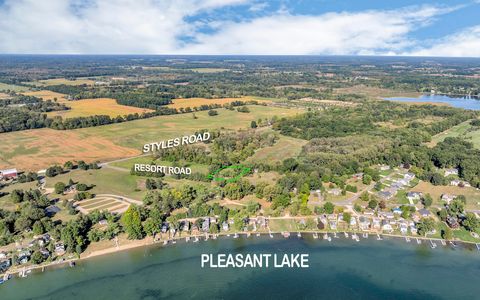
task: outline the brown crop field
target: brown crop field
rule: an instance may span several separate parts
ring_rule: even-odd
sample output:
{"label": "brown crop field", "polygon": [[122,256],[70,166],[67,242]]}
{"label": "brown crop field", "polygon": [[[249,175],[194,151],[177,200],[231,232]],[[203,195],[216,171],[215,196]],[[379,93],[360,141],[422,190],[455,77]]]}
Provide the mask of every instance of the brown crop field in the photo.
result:
{"label": "brown crop field", "polygon": [[43,99],[44,101],[49,100],[54,101],[55,97],[56,98],[58,103],[66,103],[70,102],[67,99],[65,94],[63,94],[51,91],[45,90],[42,90],[38,91],[25,92],[22,94],[29,96],[34,96]]}
{"label": "brown crop field", "polygon": [[189,108],[199,107],[203,105],[219,104],[222,105],[230,103],[237,101],[248,101],[255,100],[259,102],[270,103],[273,101],[255,99],[252,97],[243,97],[239,98],[220,98],[216,99],[198,98],[185,98],[173,99],[173,104],[167,106],[177,109],[191,107]]}
{"label": "brown crop field", "polygon": [[144,112],[151,112],[152,110],[147,109],[128,106],[118,104],[115,99],[107,98],[99,98],[95,99],[86,99],[73,101],[69,101],[65,104],[72,109],[65,111],[57,111],[48,113],[48,116],[60,116],[65,119],[67,118],[80,117],[90,116],[97,115],[107,115],[111,117],[115,117],[121,115],[125,115],[132,114],[136,113],[141,114]]}
{"label": "brown crop field", "polygon": [[27,83],[25,84],[29,84],[37,86],[41,86],[60,85],[68,85],[72,86],[81,85],[87,84],[85,85],[92,85],[96,82],[95,81],[90,79],[84,78],[78,78],[75,80],[71,80],[64,78],[57,78],[53,79],[41,80]]}

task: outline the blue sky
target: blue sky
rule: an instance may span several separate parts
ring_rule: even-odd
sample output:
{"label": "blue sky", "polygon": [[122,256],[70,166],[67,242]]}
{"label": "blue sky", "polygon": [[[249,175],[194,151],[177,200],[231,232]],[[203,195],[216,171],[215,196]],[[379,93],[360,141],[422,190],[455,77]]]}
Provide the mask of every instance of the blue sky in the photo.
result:
{"label": "blue sky", "polygon": [[258,0],[50,0],[46,1],[30,0],[0,0],[0,53],[64,53],[87,54],[270,54],[367,55],[407,55],[480,57],[480,0],[420,1],[408,0],[394,1],[382,0],[287,0],[268,1]]}

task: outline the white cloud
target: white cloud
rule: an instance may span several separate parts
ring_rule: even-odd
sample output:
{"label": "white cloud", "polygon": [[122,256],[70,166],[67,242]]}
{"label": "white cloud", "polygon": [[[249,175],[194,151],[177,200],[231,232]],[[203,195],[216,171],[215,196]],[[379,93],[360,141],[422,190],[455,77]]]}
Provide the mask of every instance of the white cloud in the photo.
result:
{"label": "white cloud", "polygon": [[288,13],[282,13],[270,16],[258,18],[248,22],[238,23],[227,23],[215,34],[197,34],[197,45],[189,45],[183,51],[187,53],[218,54],[224,53],[237,54],[391,54],[414,44],[407,35],[419,27],[429,25],[435,16],[445,13],[450,10],[428,6],[422,7],[414,7],[393,11],[368,11],[352,13],[329,13],[318,16],[292,15]]}
{"label": "white cloud", "polygon": [[[420,27],[432,24],[438,16],[460,8],[456,7],[416,6],[397,10],[329,13],[318,15],[293,15],[285,6],[270,15],[239,22],[225,21],[212,19],[187,22],[186,17],[228,6],[248,4],[253,12],[266,9],[265,2],[253,0],[52,0],[45,1],[31,0],[6,0],[0,7],[0,53],[94,53],[175,54],[179,53],[192,54],[373,54],[393,55],[407,53],[407,49],[417,49],[410,54],[423,55],[463,55],[480,56],[478,27],[441,40],[438,44],[426,49],[416,48],[419,42],[412,39],[410,34]],[[201,33],[199,28],[209,26],[214,33]],[[185,42],[182,37],[193,37],[194,41]],[[456,49],[448,46],[453,42],[457,43]]]}
{"label": "white cloud", "polygon": [[[184,21],[185,17],[204,11],[224,6],[245,3],[249,0],[120,0],[116,1],[106,0],[75,1],[55,0],[42,1],[34,0],[6,0],[3,6],[0,6],[0,52],[5,53],[172,53],[181,46],[178,37],[195,32],[193,26]],[[76,4],[80,8],[73,9],[72,4]]]}
{"label": "white cloud", "polygon": [[431,46],[405,53],[405,55],[424,56],[440,56],[463,57],[480,57],[480,26],[475,26],[470,28],[466,29],[437,41],[431,41],[432,45]]}

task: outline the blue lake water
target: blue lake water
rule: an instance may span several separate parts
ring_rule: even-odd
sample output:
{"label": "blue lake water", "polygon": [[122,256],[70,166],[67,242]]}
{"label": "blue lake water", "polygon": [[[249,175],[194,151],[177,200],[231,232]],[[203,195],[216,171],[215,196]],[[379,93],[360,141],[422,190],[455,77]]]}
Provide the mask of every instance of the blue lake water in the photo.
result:
{"label": "blue lake water", "polygon": [[480,99],[472,97],[453,97],[442,95],[423,95],[417,98],[403,97],[397,97],[383,98],[386,100],[406,102],[431,102],[446,103],[454,107],[473,110],[480,110]]}
{"label": "blue lake water", "polygon": [[[480,250],[456,250],[442,246],[432,249],[425,242],[418,246],[415,241],[407,243],[403,240],[386,239],[379,241],[372,237],[355,242],[351,240],[333,239],[331,243],[320,239],[315,240],[305,234],[303,239],[292,237],[288,239],[261,237],[222,238],[205,242],[189,243],[180,242],[175,245],[144,247],[79,262],[75,268],[63,268],[30,275],[26,279],[15,278],[0,286],[0,299],[113,299],[117,300],[130,299],[330,299],[480,299]],[[251,269],[222,269],[200,268],[200,257],[201,253],[278,253],[308,253],[310,267],[306,269],[273,268]]]}

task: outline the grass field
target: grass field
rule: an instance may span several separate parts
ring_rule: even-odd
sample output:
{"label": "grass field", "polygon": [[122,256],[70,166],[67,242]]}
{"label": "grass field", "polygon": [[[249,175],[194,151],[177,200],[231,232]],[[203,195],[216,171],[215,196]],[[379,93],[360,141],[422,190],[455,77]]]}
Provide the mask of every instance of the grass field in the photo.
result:
{"label": "grass field", "polygon": [[145,143],[154,142],[190,134],[202,129],[237,129],[250,127],[250,121],[275,116],[282,117],[293,116],[301,113],[301,110],[283,108],[259,106],[250,106],[250,113],[241,113],[220,108],[218,116],[210,117],[206,111],[196,113],[197,119],[192,118],[192,114],[183,114],[157,117],[103,126],[63,131],[44,128],[40,129],[6,133],[1,133],[0,154],[0,168],[16,167],[21,170],[36,170],[44,168],[55,163],[63,163],[68,160],[105,161],[134,156],[141,154],[141,148]]}
{"label": "grass field", "polygon": [[[171,166],[174,164],[168,161],[154,160],[150,157],[137,157],[131,159],[113,163],[111,164],[112,166],[122,168],[126,170],[130,170],[133,166],[133,165],[138,163],[141,164],[154,164],[164,166]],[[208,166],[206,165],[194,163],[189,162],[180,160],[181,161],[175,161],[177,165],[189,167],[193,170],[191,172],[208,173]]]}
{"label": "grass field", "polygon": [[245,101],[256,100],[260,102],[270,103],[272,101],[264,100],[258,100],[251,97],[242,97],[240,98],[220,98],[216,99],[198,98],[189,98],[173,99],[173,104],[168,105],[168,107],[177,108],[177,109],[191,107],[189,108],[199,107],[202,105],[220,104],[221,105],[227,104],[236,101]]}
{"label": "grass field", "polygon": [[127,172],[123,172],[105,167],[98,170],[90,170],[86,171],[80,170],[75,170],[68,173],[56,176],[52,178],[47,178],[46,187],[49,188],[53,188],[56,182],[62,182],[67,183],[71,179],[75,182],[83,183],[89,185],[94,185],[94,187],[88,191],[94,194],[112,194],[126,197],[138,200],[142,200],[145,191],[140,190],[139,187],[144,178],[131,175]]}
{"label": "grass field", "polygon": [[115,117],[121,115],[125,115],[137,113],[140,114],[146,112],[151,112],[152,110],[148,109],[133,107],[131,106],[119,105],[115,99],[107,98],[100,98],[96,99],[86,99],[74,101],[69,101],[65,104],[72,109],[65,111],[57,111],[48,113],[48,117],[59,116],[65,119],[68,118],[79,117],[83,117],[97,115],[107,115],[111,117]]}
{"label": "grass field", "polygon": [[102,210],[107,210],[110,212],[124,212],[128,208],[130,204],[121,200],[111,197],[105,197],[96,197],[92,199],[84,200],[76,202],[76,208],[84,214],[88,214],[95,210],[104,211]]}
{"label": "grass field", "polygon": [[84,78],[78,78],[75,80],[71,80],[64,78],[56,78],[54,79],[42,80],[31,82],[25,83],[30,85],[39,86],[62,85],[68,85],[73,86],[86,84],[87,85],[92,85],[96,82],[95,81],[90,79]]}
{"label": "grass field", "polygon": [[249,162],[259,162],[274,163],[283,161],[285,158],[298,156],[301,152],[302,148],[308,141],[285,136],[280,136],[280,138],[273,146],[269,147],[262,148],[256,151],[254,155],[246,160]]}
{"label": "grass field", "polygon": [[440,200],[441,195],[447,193],[447,194],[462,195],[466,196],[467,202],[466,209],[480,209],[480,191],[472,187],[466,187],[462,188],[457,186],[434,186],[428,182],[421,181],[421,182],[410,190],[414,191],[418,191],[424,193],[424,194],[429,193],[432,197],[434,201],[433,203],[437,205],[443,206],[446,202]]}
{"label": "grass field", "polygon": [[334,90],[338,94],[359,94],[364,95],[371,98],[376,98],[397,97],[417,97],[421,96],[421,93],[410,91],[400,91],[382,88],[366,86],[364,85],[357,85],[352,87],[338,88]]}
{"label": "grass field", "polygon": [[473,143],[475,148],[480,149],[480,128],[475,129],[477,130],[472,130],[472,126],[470,124],[470,120],[469,120],[451,128],[443,132],[432,137],[432,141],[427,145],[432,147],[443,140],[448,137],[461,137],[466,139]]}
{"label": "grass field", "polygon": [[8,90],[18,92],[25,92],[30,90],[31,89],[27,87],[10,84],[2,83],[0,81],[0,91]]}

